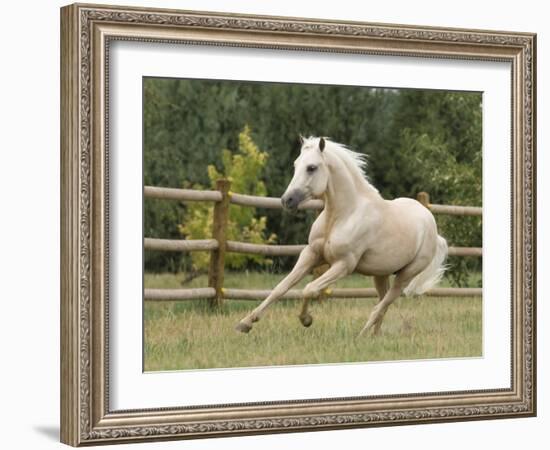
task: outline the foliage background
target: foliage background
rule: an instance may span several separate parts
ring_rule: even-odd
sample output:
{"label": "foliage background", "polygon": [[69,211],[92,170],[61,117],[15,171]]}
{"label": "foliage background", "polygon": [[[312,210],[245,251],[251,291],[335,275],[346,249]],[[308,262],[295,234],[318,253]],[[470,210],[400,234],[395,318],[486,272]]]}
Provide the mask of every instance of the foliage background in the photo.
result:
{"label": "foliage background", "polygon": [[[252,142],[250,128],[246,125],[239,137],[238,152],[232,152],[225,148],[222,153],[222,161],[223,171],[219,172],[214,165],[208,165],[207,170],[210,182],[209,189],[216,190],[216,180],[224,179],[229,180],[232,192],[245,192],[249,195],[266,196],[267,192],[265,184],[262,180],[262,172],[268,160],[268,154],[262,151]],[[267,223],[266,216],[259,216],[256,208],[230,204],[228,218],[226,239],[236,241],[257,244],[270,244],[276,241],[276,234],[266,235],[265,231]],[[214,220],[214,209],[210,202],[191,202],[186,208],[183,222],[180,226],[180,232],[188,239],[202,239],[211,238]],[[266,266],[273,264],[272,260],[261,255],[228,252],[224,259],[225,267],[236,270],[244,269],[251,263]],[[210,260],[210,252],[193,252],[188,255],[192,263],[193,275],[198,272],[203,272],[208,268]],[[201,184],[193,185],[194,189],[205,190]]]}
{"label": "foliage background", "polygon": [[[222,150],[237,151],[239,134],[246,126],[250,127],[252,141],[269,156],[262,174],[267,196],[281,196],[292,175],[292,163],[299,151],[298,135],[324,135],[369,155],[369,178],[386,199],[402,196],[415,197],[420,190],[429,192],[433,203],[464,205],[482,205],[482,93],[407,89],[388,89],[360,87],[206,80],[144,78],[144,185],[186,187],[198,184],[210,186],[207,167],[212,164],[219,171],[223,170]],[[144,235],[149,237],[182,238],[178,224],[185,223],[186,206],[174,201],[144,200]],[[315,213],[301,212],[294,217],[277,210],[262,210],[261,215],[266,217],[266,236],[276,235],[279,243],[293,244],[304,243]],[[440,232],[454,246],[482,246],[481,218],[437,216]],[[187,270],[191,261],[187,255],[145,252],[145,270],[151,272]],[[467,272],[480,269],[480,258],[451,258],[449,275],[457,286],[465,283]],[[278,258],[270,271],[287,270],[295,258]],[[252,260],[250,268],[257,267]]]}

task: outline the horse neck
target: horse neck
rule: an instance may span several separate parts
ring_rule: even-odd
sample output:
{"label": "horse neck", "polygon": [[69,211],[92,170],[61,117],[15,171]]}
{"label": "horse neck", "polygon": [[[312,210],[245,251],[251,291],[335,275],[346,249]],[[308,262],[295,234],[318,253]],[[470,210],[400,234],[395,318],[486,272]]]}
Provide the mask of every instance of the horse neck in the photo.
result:
{"label": "horse neck", "polygon": [[367,197],[369,200],[376,201],[381,200],[381,197],[376,189],[368,183],[368,181],[361,176],[357,175],[350,171],[344,162],[334,155],[330,155],[328,162],[328,166],[330,174],[327,189],[325,193],[325,208],[328,213],[338,217],[348,215],[356,209],[359,199]]}

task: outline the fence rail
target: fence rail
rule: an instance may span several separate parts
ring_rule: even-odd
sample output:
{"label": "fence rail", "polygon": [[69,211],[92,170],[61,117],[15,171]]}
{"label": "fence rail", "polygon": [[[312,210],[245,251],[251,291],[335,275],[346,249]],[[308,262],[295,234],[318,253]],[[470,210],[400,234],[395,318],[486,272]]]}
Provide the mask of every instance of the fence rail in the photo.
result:
{"label": "fence rail", "polygon": [[222,195],[219,191],[207,190],[197,190],[183,189],[160,187],[144,186],[144,197],[156,199],[165,199],[187,201],[207,201],[218,202],[222,200]]}
{"label": "fence rail", "polygon": [[[374,298],[378,297],[377,291],[373,288],[335,288],[330,289],[325,293],[326,297],[342,299],[359,298]],[[228,289],[224,289],[225,298],[230,299],[257,300],[263,299],[269,295],[271,290]],[[427,292],[425,295],[438,297],[447,296],[482,296],[482,288],[436,288]],[[291,289],[282,297],[290,299],[299,299],[303,298],[303,291],[298,289]]]}
{"label": "fence rail", "polygon": [[429,204],[428,207],[434,214],[460,215],[465,216],[482,216],[482,207],[465,206],[445,205],[433,204]]}
{"label": "fence rail", "polygon": [[[184,252],[199,251],[208,251],[220,248],[217,239],[193,240],[176,240],[145,238],[143,247],[147,250]],[[305,247],[305,245],[274,245],[246,243],[228,240],[226,242],[226,251],[235,253],[254,254],[266,256],[297,256]],[[448,252],[449,256],[465,256],[482,257],[482,248],[474,247],[449,247]]]}
{"label": "fence rail", "polygon": [[144,299],[149,300],[163,301],[172,300],[184,300],[207,299],[212,299],[216,297],[216,290],[213,288],[207,287],[209,288],[175,289],[144,289]]}
{"label": "fence rail", "polygon": [[253,254],[268,256],[289,256],[298,255],[305,247],[305,245],[273,245],[259,244],[245,243],[233,241],[227,241],[226,247],[229,252]]}
{"label": "fence rail", "polygon": [[220,245],[216,239],[194,240],[174,240],[166,239],[144,238],[144,247],[146,250],[167,251],[185,252],[196,251],[208,251],[217,249]]}
{"label": "fence rail", "polygon": [[458,256],[463,257],[467,256],[476,257],[482,257],[482,248],[478,247],[449,247],[448,250],[448,255],[451,256]]}
{"label": "fence rail", "polygon": [[[243,206],[271,209],[282,209],[281,199],[273,197],[263,197],[240,194],[234,193],[230,193],[230,203]],[[299,205],[298,209],[302,210],[306,210],[310,209],[319,210],[323,209],[325,203],[321,200],[309,200]]]}
{"label": "fence rail", "polygon": [[[198,288],[196,289],[144,289],[144,296],[145,300],[162,301],[187,300],[215,298],[217,291],[213,288]],[[334,288],[326,293],[327,297],[338,299],[365,298],[377,298],[377,291],[373,288]],[[253,301],[265,299],[270,293],[270,290],[254,289],[243,289],[223,288],[223,295],[224,299],[235,300],[249,300]],[[425,295],[439,297],[452,296],[456,297],[477,296],[482,296],[482,288],[436,288],[427,292]],[[303,298],[303,291],[298,289],[292,289],[284,294],[282,298],[289,299],[299,299]]]}
{"label": "fence rail", "polygon": [[[145,300],[156,301],[209,299],[213,305],[219,305],[225,299],[259,300],[268,296],[271,290],[232,289],[223,287],[225,251],[268,256],[289,256],[298,255],[306,245],[278,245],[256,244],[226,240],[226,232],[229,208],[229,204],[259,208],[282,209],[280,198],[254,196],[234,193],[230,192],[229,180],[217,180],[217,190],[195,190],[145,186],[144,191],[144,198],[186,201],[207,201],[214,202],[214,220],[212,233],[213,239],[187,240],[144,238],[144,250],[163,251],[210,251],[211,256],[208,280],[209,287],[188,289],[144,289]],[[416,199],[435,214],[442,214],[468,216],[482,216],[482,207],[431,204],[428,193],[420,192]],[[377,296],[376,290],[372,288],[357,289],[353,288],[336,288],[327,291],[326,296],[332,298],[368,298]],[[437,288],[429,291],[426,295],[433,296],[481,296],[482,288]],[[474,247],[451,247],[449,249],[449,256],[472,257],[482,257],[482,248]],[[324,205],[322,200],[311,200],[301,205],[299,209],[321,210]],[[303,297],[301,290],[294,289],[287,292],[282,298],[297,299]]]}

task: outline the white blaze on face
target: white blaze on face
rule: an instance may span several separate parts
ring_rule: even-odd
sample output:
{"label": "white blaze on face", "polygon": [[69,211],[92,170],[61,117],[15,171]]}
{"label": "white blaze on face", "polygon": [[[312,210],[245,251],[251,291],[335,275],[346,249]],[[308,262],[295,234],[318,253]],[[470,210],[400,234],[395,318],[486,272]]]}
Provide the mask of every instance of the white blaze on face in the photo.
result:
{"label": "white blaze on face", "polygon": [[300,155],[294,163],[295,170],[294,175],[282,198],[283,205],[288,208],[293,209],[297,207],[300,203],[313,197],[319,197],[326,191],[328,180],[328,172],[324,158],[323,152],[325,145],[324,139],[314,138],[310,138],[305,141],[302,146]]}

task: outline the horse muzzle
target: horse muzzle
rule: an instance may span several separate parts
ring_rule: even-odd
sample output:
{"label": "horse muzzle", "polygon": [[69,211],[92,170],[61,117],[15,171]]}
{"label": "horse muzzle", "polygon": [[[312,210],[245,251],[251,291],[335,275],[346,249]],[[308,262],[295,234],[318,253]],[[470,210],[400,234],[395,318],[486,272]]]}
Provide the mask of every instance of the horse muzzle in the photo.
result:
{"label": "horse muzzle", "polygon": [[301,202],[305,200],[305,195],[303,191],[298,189],[295,189],[291,191],[284,194],[281,199],[282,204],[285,209],[292,210],[296,210]]}

